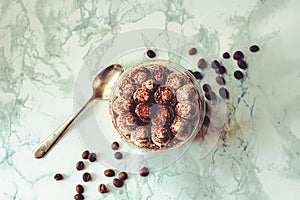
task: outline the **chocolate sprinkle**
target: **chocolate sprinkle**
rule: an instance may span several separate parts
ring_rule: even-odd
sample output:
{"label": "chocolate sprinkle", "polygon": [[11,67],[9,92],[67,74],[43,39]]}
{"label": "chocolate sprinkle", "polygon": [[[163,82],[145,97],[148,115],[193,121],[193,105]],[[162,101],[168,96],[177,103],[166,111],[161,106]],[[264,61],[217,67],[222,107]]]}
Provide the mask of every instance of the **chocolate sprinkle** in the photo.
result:
{"label": "chocolate sprinkle", "polygon": [[225,59],[229,59],[230,58],[230,54],[228,52],[224,52],[226,53],[223,53],[223,58]]}
{"label": "chocolate sprinkle", "polygon": [[245,78],[244,77],[244,75],[241,71],[237,70],[234,72],[234,77],[238,80]]}
{"label": "chocolate sprinkle", "polygon": [[259,51],[260,49],[257,45],[253,45],[249,47],[249,50],[254,53]]}

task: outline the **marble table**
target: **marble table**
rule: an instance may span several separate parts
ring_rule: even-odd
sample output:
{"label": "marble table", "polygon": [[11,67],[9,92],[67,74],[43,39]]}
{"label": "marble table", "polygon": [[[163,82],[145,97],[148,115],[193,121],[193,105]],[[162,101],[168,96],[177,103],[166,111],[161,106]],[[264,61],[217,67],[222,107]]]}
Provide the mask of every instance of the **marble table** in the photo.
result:
{"label": "marble table", "polygon": [[[0,168],[0,200],[25,199],[73,199],[76,184],[83,184],[85,188],[84,199],[291,199],[300,199],[300,92],[297,88],[300,82],[299,53],[300,44],[299,13],[300,3],[296,0],[256,0],[240,1],[236,0],[218,1],[190,0],[144,1],[44,1],[12,1],[2,0],[0,4]],[[197,149],[193,146],[172,164],[151,172],[147,178],[134,173],[129,173],[129,178],[122,188],[116,188],[111,184],[112,178],[104,177],[103,172],[107,167],[101,162],[101,155],[95,163],[86,162],[86,169],[78,172],[75,167],[77,161],[81,160],[81,154],[86,148],[81,142],[78,129],[75,125],[70,130],[47,156],[42,159],[35,159],[32,153],[35,147],[73,113],[75,102],[74,98],[75,88],[82,66],[91,53],[106,41],[126,32],[146,28],[153,28],[176,32],[199,43],[210,57],[223,61],[228,71],[225,77],[231,96],[226,102],[226,120],[218,142],[204,158],[197,158]],[[249,67],[244,81],[236,81],[232,74],[237,67],[234,60],[222,60],[222,53],[226,51],[232,54],[236,49],[245,52]],[[108,194],[100,194],[97,190],[99,183],[106,183],[110,190]],[[87,183],[83,182],[81,177],[84,171],[92,172],[93,180]],[[253,55],[248,49],[251,44],[258,44],[261,50]],[[65,178],[60,181],[55,181],[53,175],[61,172]]]}

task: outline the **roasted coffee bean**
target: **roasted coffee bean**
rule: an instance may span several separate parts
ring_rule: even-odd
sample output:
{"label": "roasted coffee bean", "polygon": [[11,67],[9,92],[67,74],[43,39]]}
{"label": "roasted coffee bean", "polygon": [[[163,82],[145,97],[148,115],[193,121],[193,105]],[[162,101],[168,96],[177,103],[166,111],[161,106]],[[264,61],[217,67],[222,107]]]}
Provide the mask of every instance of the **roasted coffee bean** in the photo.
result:
{"label": "roasted coffee bean", "polygon": [[189,48],[188,54],[190,55],[194,55],[198,52],[196,48],[191,48],[190,50]]}
{"label": "roasted coffee bean", "polygon": [[123,181],[125,181],[128,177],[127,173],[125,172],[121,172],[118,174],[118,178]]}
{"label": "roasted coffee bean", "polygon": [[114,178],[113,181],[114,186],[117,187],[122,187],[124,183],[123,181],[117,178]]}
{"label": "roasted coffee bean", "polygon": [[203,125],[208,126],[210,123],[210,118],[207,116],[205,116],[203,121]]}
{"label": "roasted coffee bean", "polygon": [[144,168],[141,168],[139,173],[141,177],[142,175],[144,177],[149,175],[149,169],[146,167],[142,167]]}
{"label": "roasted coffee bean", "polygon": [[114,170],[110,169],[108,169],[104,171],[104,175],[108,177],[112,177],[116,175],[115,174]]}
{"label": "roasted coffee bean", "polygon": [[119,148],[119,143],[115,141],[115,143],[114,141],[111,145],[111,148],[114,150],[118,150]]}
{"label": "roasted coffee bean", "polygon": [[197,71],[193,72],[192,73],[195,78],[199,80],[203,79],[203,75],[199,72]]}
{"label": "roasted coffee bean", "polygon": [[105,184],[100,184],[98,187],[99,194],[100,193],[107,193],[108,191],[108,190]]}
{"label": "roasted coffee bean", "polygon": [[212,100],[216,100],[217,98],[216,94],[214,93],[216,92],[210,91],[209,92],[205,92],[205,95],[206,99],[211,101]]}
{"label": "roasted coffee bean", "polygon": [[84,159],[88,159],[89,153],[89,151],[87,150],[83,152],[82,155],[83,160]]}
{"label": "roasted coffee bean", "polygon": [[248,65],[247,64],[244,60],[238,60],[237,65],[242,69],[247,69]]}
{"label": "roasted coffee bean", "polygon": [[233,58],[236,60],[242,60],[244,58],[244,54],[240,51],[236,51],[233,55]]}
{"label": "roasted coffee bean", "polygon": [[225,99],[229,99],[229,93],[227,89],[223,87],[219,89],[219,93],[222,98]]}
{"label": "roasted coffee bean", "polygon": [[228,52],[224,52],[223,55],[224,60],[225,59],[229,59],[230,58],[230,54]]}
{"label": "roasted coffee bean", "polygon": [[97,157],[98,156],[94,153],[90,153],[88,157],[89,161],[92,162],[96,161]]}
{"label": "roasted coffee bean", "polygon": [[91,174],[87,172],[85,173],[84,173],[82,177],[84,182],[87,182],[91,180],[92,178]]}
{"label": "roasted coffee bean", "polygon": [[79,161],[78,163],[77,161],[76,168],[78,170],[83,170],[85,167],[85,165],[83,161]]}
{"label": "roasted coffee bean", "polygon": [[63,175],[59,173],[58,173],[54,175],[54,179],[58,181],[63,179]]}
{"label": "roasted coffee bean", "polygon": [[203,58],[199,59],[199,60],[197,64],[198,68],[203,69],[207,67],[207,63],[205,59]]}
{"label": "roasted coffee bean", "polygon": [[83,200],[84,198],[85,197],[81,194],[76,194],[75,196],[74,194],[74,199],[77,200]]}
{"label": "roasted coffee bean", "polygon": [[220,76],[217,76],[216,78],[216,82],[220,85],[225,85],[225,83],[226,83],[224,78]]}
{"label": "roasted coffee bean", "polygon": [[227,71],[225,67],[224,66],[220,66],[215,69],[216,73],[221,74],[225,74]]}
{"label": "roasted coffee bean", "polygon": [[121,152],[116,152],[114,155],[115,158],[118,159],[122,159],[122,157],[123,157]]}
{"label": "roasted coffee bean", "polygon": [[147,52],[147,56],[150,58],[154,58],[156,55],[154,51],[152,50],[148,50]]}
{"label": "roasted coffee bean", "polygon": [[208,84],[204,84],[202,87],[204,92],[209,92],[211,89],[210,85]]}
{"label": "roasted coffee bean", "polygon": [[258,46],[257,45],[253,45],[249,47],[249,50],[252,52],[258,52],[260,50]]}
{"label": "roasted coffee bean", "polygon": [[211,63],[211,67],[214,69],[216,69],[222,65],[218,62],[220,61],[215,60]]}
{"label": "roasted coffee bean", "polygon": [[75,188],[77,193],[82,194],[84,191],[84,189],[82,185],[79,184],[75,186],[77,187]]}
{"label": "roasted coffee bean", "polygon": [[241,71],[237,70],[234,72],[234,77],[239,80],[244,78],[244,75]]}

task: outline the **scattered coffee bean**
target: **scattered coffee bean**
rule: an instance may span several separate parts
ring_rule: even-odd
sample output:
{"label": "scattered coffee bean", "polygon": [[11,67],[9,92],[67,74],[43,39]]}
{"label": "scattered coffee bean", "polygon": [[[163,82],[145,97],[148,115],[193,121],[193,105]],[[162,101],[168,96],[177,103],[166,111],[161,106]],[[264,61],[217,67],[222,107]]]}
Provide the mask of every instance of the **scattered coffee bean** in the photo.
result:
{"label": "scattered coffee bean", "polygon": [[128,177],[127,173],[125,172],[121,172],[118,174],[118,178],[123,181],[125,181]]}
{"label": "scattered coffee bean", "polygon": [[192,73],[195,78],[199,80],[203,79],[203,75],[199,72],[197,71],[193,72]]}
{"label": "scattered coffee bean", "polygon": [[206,99],[211,101],[212,100],[216,100],[217,98],[216,94],[214,93],[216,92],[210,91],[209,92],[205,92],[205,95]]}
{"label": "scattered coffee bean", "polygon": [[78,170],[83,170],[85,167],[85,165],[83,161],[79,161],[78,163],[77,161],[76,168]]}
{"label": "scattered coffee bean", "polygon": [[116,152],[114,155],[115,158],[118,159],[122,159],[122,157],[123,157],[121,152]]}
{"label": "scattered coffee bean", "polygon": [[203,58],[199,59],[199,60],[197,64],[198,68],[203,69],[207,67],[207,63],[205,59]]}
{"label": "scattered coffee bean", "polygon": [[119,143],[115,141],[115,143],[114,141],[111,145],[111,148],[114,150],[118,150],[119,148]]}
{"label": "scattered coffee bean", "polygon": [[63,179],[63,175],[59,173],[58,173],[54,175],[54,179],[58,181]]}
{"label": "scattered coffee bean", "polygon": [[230,54],[228,52],[224,52],[226,53],[223,53],[223,58],[225,59],[229,59],[230,58]]}
{"label": "scattered coffee bean", "polygon": [[156,55],[154,51],[152,50],[148,50],[147,52],[147,56],[150,58],[154,58]]}
{"label": "scattered coffee bean", "polygon": [[234,72],[234,77],[239,80],[244,78],[244,75],[241,71],[237,70]]}
{"label": "scattered coffee bean", "polygon": [[211,63],[211,67],[214,69],[216,69],[222,65],[218,62],[220,61],[215,60]]}
{"label": "scattered coffee bean", "polygon": [[220,76],[217,76],[216,78],[216,82],[220,85],[225,85],[225,83],[226,83],[224,78]]}
{"label": "scattered coffee bean", "polygon": [[142,175],[144,177],[149,175],[149,169],[146,167],[142,167],[144,168],[141,168],[139,173],[141,177]]}
{"label": "scattered coffee bean", "polygon": [[242,60],[244,58],[244,54],[240,51],[236,51],[233,55],[233,58],[236,60]]}
{"label": "scattered coffee bean", "polygon": [[227,89],[223,87],[219,89],[219,93],[222,98],[225,99],[229,99],[229,93]]}
{"label": "scattered coffee bean", "polygon": [[86,182],[90,181],[92,177],[90,173],[86,172],[87,173],[84,173],[82,177],[84,182]]}
{"label": "scattered coffee bean", "polygon": [[191,48],[190,50],[189,48],[188,54],[190,55],[194,55],[198,52],[196,48]]}
{"label": "scattered coffee bean", "polygon": [[83,200],[84,198],[85,197],[81,194],[76,194],[74,197],[75,200]]}
{"label": "scattered coffee bean", "polygon": [[92,162],[96,161],[97,157],[98,156],[94,153],[90,153],[88,157],[89,161]]}
{"label": "scattered coffee bean", "polygon": [[210,123],[210,118],[207,116],[204,117],[203,125],[208,126]]}
{"label": "scattered coffee bean", "polygon": [[90,154],[88,150],[84,151],[82,154],[82,158],[84,159],[88,159],[89,154]]}
{"label": "scattered coffee bean", "polygon": [[221,74],[225,74],[227,71],[225,67],[224,66],[220,66],[215,69],[216,73]]}
{"label": "scattered coffee bean", "polygon": [[104,175],[108,177],[112,177],[116,175],[115,174],[114,170],[110,169],[108,169],[104,171]]}
{"label": "scattered coffee bean", "polygon": [[209,92],[211,89],[210,85],[208,84],[204,84],[202,87],[204,92]]}
{"label": "scattered coffee bean", "polygon": [[101,184],[98,186],[98,189],[99,193],[103,193],[101,194],[105,193],[108,193],[108,190],[105,184]]}
{"label": "scattered coffee bean", "polygon": [[238,60],[237,65],[238,63],[238,66],[242,69],[247,69],[248,65],[247,64],[244,60]]}
{"label": "scattered coffee bean", "polygon": [[80,194],[82,194],[84,191],[84,189],[82,185],[78,184],[75,189],[76,189],[76,192]]}
{"label": "scattered coffee bean", "polygon": [[114,178],[113,181],[114,186],[117,187],[122,187],[124,183],[123,181],[117,178]]}
{"label": "scattered coffee bean", "polygon": [[254,52],[258,52],[260,50],[258,46],[257,45],[253,45],[249,47],[249,50],[254,53]]}

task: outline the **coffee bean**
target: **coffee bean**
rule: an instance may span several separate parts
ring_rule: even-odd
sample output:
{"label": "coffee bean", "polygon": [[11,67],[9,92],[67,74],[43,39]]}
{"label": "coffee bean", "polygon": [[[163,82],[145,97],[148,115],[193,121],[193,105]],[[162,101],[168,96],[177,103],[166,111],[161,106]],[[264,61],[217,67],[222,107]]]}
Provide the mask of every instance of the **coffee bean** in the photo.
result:
{"label": "coffee bean", "polygon": [[256,45],[253,45],[249,47],[249,50],[252,52],[257,52],[261,49]]}
{"label": "coffee bean", "polygon": [[211,67],[214,69],[216,69],[222,65],[218,62],[220,61],[215,60],[211,63]]}
{"label": "coffee bean", "polygon": [[198,52],[196,48],[191,48],[190,50],[189,48],[188,54],[190,55],[194,55]]}
{"label": "coffee bean", "polygon": [[75,196],[74,194],[74,199],[77,200],[83,200],[84,198],[85,197],[81,194],[76,194]]}
{"label": "coffee bean", "polygon": [[208,84],[204,84],[202,87],[204,92],[209,92],[211,89],[210,85]]}
{"label": "coffee bean", "polygon": [[152,50],[148,50],[147,52],[147,56],[150,58],[154,58],[156,55],[154,51]]}
{"label": "coffee bean", "polygon": [[125,181],[128,177],[127,173],[125,172],[121,172],[118,174],[118,178],[123,181]]}
{"label": "coffee bean", "polygon": [[210,118],[207,116],[204,117],[203,125],[208,126],[210,123]]}
{"label": "coffee bean", "polygon": [[230,54],[228,52],[224,52],[223,55],[224,60],[225,59],[229,59],[230,58]]}
{"label": "coffee bean", "polygon": [[225,99],[229,99],[229,93],[227,89],[223,87],[219,89],[219,93],[222,98]]}
{"label": "coffee bean", "polygon": [[114,155],[115,158],[118,159],[122,159],[122,157],[123,157],[121,152],[116,152]]}
{"label": "coffee bean", "polygon": [[117,187],[122,187],[124,183],[123,181],[117,178],[114,178],[113,181],[114,186]]}
{"label": "coffee bean", "polygon": [[111,144],[111,148],[114,150],[118,150],[119,148],[119,143],[118,142],[114,142]]}
{"label": "coffee bean", "polygon": [[63,175],[59,173],[58,173],[54,175],[54,179],[58,181],[63,179]]}
{"label": "coffee bean", "polygon": [[197,64],[198,68],[203,69],[207,67],[207,63],[205,59],[203,58],[199,59],[199,60]]}
{"label": "coffee bean", "polygon": [[193,72],[192,73],[195,78],[199,80],[203,79],[203,75],[199,72],[197,71]]}
{"label": "coffee bean", "polygon": [[142,167],[144,168],[141,168],[139,173],[141,177],[142,175],[144,177],[149,175],[149,169],[146,167]]}
{"label": "coffee bean", "polygon": [[85,167],[85,165],[83,161],[79,161],[78,163],[77,161],[76,168],[78,170],[83,170]]}
{"label": "coffee bean", "polygon": [[238,60],[237,65],[238,63],[238,66],[242,69],[247,69],[248,65],[247,64],[244,60]]}
{"label": "coffee bean", "polygon": [[82,177],[84,182],[87,182],[91,180],[92,178],[91,174],[87,172],[85,173],[84,173]]}
{"label": "coffee bean", "polygon": [[216,100],[217,98],[216,94],[214,93],[216,92],[210,91],[209,92],[205,92],[205,95],[206,99],[211,101],[212,100]]}
{"label": "coffee bean", "polygon": [[239,80],[244,78],[244,75],[241,71],[237,70],[234,72],[234,77]]}
{"label": "coffee bean", "polygon": [[98,189],[99,193],[103,193],[101,194],[105,193],[108,193],[108,190],[105,184],[101,184],[98,186]]}
{"label": "coffee bean", "polygon": [[83,160],[84,159],[88,159],[89,153],[89,151],[87,150],[83,152],[82,155]]}
{"label": "coffee bean", "polygon": [[240,51],[236,51],[233,55],[233,58],[236,60],[242,60],[244,58],[244,54]]}
{"label": "coffee bean", "polygon": [[97,157],[98,156],[94,153],[90,153],[88,157],[89,161],[92,162],[96,161]]}
{"label": "coffee bean", "polygon": [[224,78],[220,76],[217,76],[216,78],[216,82],[220,85],[225,85],[225,83],[226,83]]}
{"label": "coffee bean", "polygon": [[82,185],[79,184],[75,186],[77,187],[75,188],[77,193],[82,194],[84,191],[84,189]]}
{"label": "coffee bean", "polygon": [[116,175],[115,174],[114,170],[110,169],[108,169],[104,171],[104,175],[108,177],[112,177]]}
{"label": "coffee bean", "polygon": [[225,67],[224,66],[220,66],[215,69],[216,73],[221,74],[225,74],[227,71]]}

